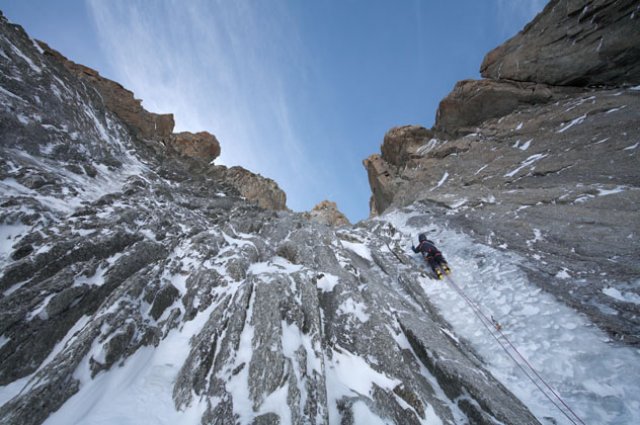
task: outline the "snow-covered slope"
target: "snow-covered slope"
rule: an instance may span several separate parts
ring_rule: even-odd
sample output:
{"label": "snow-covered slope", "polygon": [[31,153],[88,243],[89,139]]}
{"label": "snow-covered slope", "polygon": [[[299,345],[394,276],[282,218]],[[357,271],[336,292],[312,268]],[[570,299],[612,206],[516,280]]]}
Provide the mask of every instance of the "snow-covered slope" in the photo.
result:
{"label": "snow-covered slope", "polygon": [[[398,238],[404,246],[410,243],[409,235],[426,231],[442,248],[454,270],[453,279],[470,299],[483,309],[484,314],[499,322],[505,335],[541,376],[587,424],[631,424],[640,422],[640,389],[637,384],[640,379],[640,350],[616,344],[608,335],[599,329],[584,315],[570,308],[529,281],[521,266],[528,260],[516,254],[475,242],[470,237],[442,226],[431,216],[421,212],[420,204],[379,217],[381,221],[391,223],[403,233]],[[545,417],[552,417],[559,423],[573,423],[565,417],[558,417],[558,409],[544,394],[551,395],[551,400],[572,415],[530,370],[524,371],[514,361],[491,336],[465,300],[451,285],[422,279],[422,288],[458,337],[467,340],[486,363],[492,374],[529,407],[543,423]],[[506,344],[511,354],[513,349]]]}

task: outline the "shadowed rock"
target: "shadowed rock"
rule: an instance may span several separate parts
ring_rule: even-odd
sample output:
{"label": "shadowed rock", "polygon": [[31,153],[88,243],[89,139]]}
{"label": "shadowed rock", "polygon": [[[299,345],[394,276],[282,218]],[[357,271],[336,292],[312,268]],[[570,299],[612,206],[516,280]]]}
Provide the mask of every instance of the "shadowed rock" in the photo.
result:
{"label": "shadowed rock", "polygon": [[551,0],[543,11],[517,35],[487,54],[481,66],[481,73],[484,78],[514,80],[566,86],[619,85],[640,85],[640,13],[637,0]]}
{"label": "shadowed rock", "polygon": [[551,87],[543,84],[529,83],[522,83],[500,80],[465,80],[457,83],[452,92],[440,102],[436,116],[435,129],[455,136],[474,132],[477,126],[489,119],[503,116],[520,108],[552,102],[565,97],[574,90]]}

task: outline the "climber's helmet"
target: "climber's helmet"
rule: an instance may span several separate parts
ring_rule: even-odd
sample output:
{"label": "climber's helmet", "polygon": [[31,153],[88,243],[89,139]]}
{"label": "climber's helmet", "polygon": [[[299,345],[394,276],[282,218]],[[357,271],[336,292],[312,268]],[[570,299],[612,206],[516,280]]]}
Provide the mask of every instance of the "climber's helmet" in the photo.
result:
{"label": "climber's helmet", "polygon": [[426,236],[424,235],[426,234],[419,234],[418,238],[419,242],[423,242],[427,240]]}

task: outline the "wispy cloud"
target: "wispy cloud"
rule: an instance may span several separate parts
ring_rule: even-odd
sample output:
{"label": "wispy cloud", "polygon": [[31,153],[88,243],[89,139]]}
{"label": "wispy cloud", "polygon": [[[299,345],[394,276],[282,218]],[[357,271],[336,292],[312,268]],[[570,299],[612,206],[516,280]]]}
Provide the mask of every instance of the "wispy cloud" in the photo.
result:
{"label": "wispy cloud", "polygon": [[542,10],[549,0],[496,0],[498,20],[500,23],[500,35],[506,39],[515,35]]}
{"label": "wispy cloud", "polygon": [[294,209],[309,208],[309,197],[321,193],[316,181],[318,175],[309,173],[311,162],[293,120],[296,91],[304,89],[309,68],[296,26],[283,4],[277,2],[192,0],[187,2],[175,0],[161,2],[146,0],[119,2],[104,0],[88,0],[88,8],[95,24],[103,51],[112,68],[112,76],[144,100],[144,106],[154,112],[171,112],[175,114],[177,130],[201,131],[206,129],[219,137],[222,147],[221,161],[228,165],[239,165],[277,180],[289,195]]}

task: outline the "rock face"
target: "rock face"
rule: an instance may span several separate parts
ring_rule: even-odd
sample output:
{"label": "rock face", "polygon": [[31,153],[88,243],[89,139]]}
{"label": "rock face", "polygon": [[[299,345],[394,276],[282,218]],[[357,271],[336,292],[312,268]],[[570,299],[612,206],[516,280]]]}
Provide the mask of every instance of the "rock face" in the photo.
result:
{"label": "rock face", "polygon": [[194,134],[189,132],[181,132],[173,135],[169,140],[170,145],[184,156],[202,159],[208,162],[212,161],[220,155],[220,145],[216,138],[208,132],[199,132]]}
{"label": "rock face", "polygon": [[455,136],[462,135],[474,132],[475,128],[488,119],[501,117],[512,112],[517,109],[547,103],[565,98],[571,93],[575,93],[577,89],[567,88],[556,88],[536,83],[522,83],[511,81],[481,80],[464,80],[456,84],[452,92],[440,102],[436,117],[435,130]]}
{"label": "rock face", "polygon": [[433,132],[422,127],[418,126],[405,126],[394,128],[388,131],[384,138],[381,148],[382,158],[388,163],[397,167],[406,165],[413,158],[419,155],[418,148],[423,146],[435,137]]}
{"label": "rock face", "polygon": [[248,200],[254,202],[263,208],[278,210],[286,210],[286,195],[273,180],[251,172],[241,167],[236,166],[230,168],[220,167],[223,172],[225,181],[232,186],[244,197]]}
{"label": "rock face", "polygon": [[118,83],[103,77],[95,70],[71,61],[55,50],[49,47],[46,43],[38,42],[39,46],[44,50],[44,55],[51,58],[80,79],[87,82],[100,93],[106,107],[132,130],[138,138],[161,141],[170,139],[174,126],[173,114],[157,114],[146,111],[141,104],[141,100],[134,98],[134,94]]}
{"label": "rock face", "polygon": [[[369,157],[365,162],[372,191],[372,215],[418,201],[423,209],[486,244],[512,251],[528,259],[524,268],[538,285],[587,316],[617,339],[633,345],[640,344],[640,317],[637,304],[611,295],[634,286],[640,271],[639,255],[640,215],[635,207],[640,199],[640,162],[638,158],[640,133],[636,118],[640,115],[640,90],[625,85],[638,83],[640,27],[637,23],[637,2],[583,2],[553,1],[521,33],[486,56],[482,74],[493,79],[460,82],[440,104],[433,139],[415,145],[415,135],[405,135],[406,142],[394,142],[400,153]],[[607,86],[598,88],[570,87],[566,84]]]}
{"label": "rock face", "polygon": [[[188,135],[146,133],[112,109],[97,83],[70,70],[0,16],[0,142],[0,424],[19,425],[87,423],[238,424],[520,424],[562,423],[563,417],[491,340],[491,326],[476,321],[450,283],[431,280],[421,259],[407,256],[414,234],[425,231],[444,248],[460,283],[476,297],[491,296],[497,313],[511,314],[508,337],[529,352],[553,386],[572,398],[590,423],[638,423],[636,388],[640,373],[620,364],[639,364],[638,351],[609,346],[584,318],[526,283],[544,273],[534,264],[487,245],[518,231],[526,237],[512,251],[535,248],[552,274],[564,262],[556,277],[580,294],[592,287],[590,269],[577,281],[561,279],[579,274],[578,260],[607,273],[609,265],[587,241],[576,252],[563,250],[566,226],[585,239],[594,226],[621,234],[625,220],[634,220],[637,172],[634,142],[639,93],[623,89],[576,95],[527,114],[524,109],[484,123],[477,134],[450,141],[417,126],[393,129],[374,163],[385,167],[395,190],[384,192],[389,205],[374,201],[381,210],[413,203],[379,218],[337,228],[325,225],[341,221],[334,203],[324,202],[313,214],[287,211],[284,194],[273,181],[240,168],[211,165],[208,148]],[[616,259],[621,277],[638,267],[622,250],[637,246],[634,236],[613,248],[614,239],[601,231],[601,247],[622,253]],[[586,150],[617,161],[605,167],[585,159]],[[554,281],[544,281],[569,299],[580,299]],[[448,193],[463,178],[469,192]],[[544,126],[547,132],[538,140],[523,139]],[[613,113],[619,118],[615,133],[606,125]],[[505,223],[491,234],[488,217]],[[468,229],[481,243],[446,226]],[[184,152],[170,144],[178,138],[186,140]],[[519,312],[509,299],[531,303]],[[566,224],[549,212],[553,201]],[[593,213],[585,221],[572,218],[586,211]],[[589,125],[590,139],[576,131]],[[574,352],[556,341],[581,346]],[[602,365],[603,351],[613,358]],[[619,288],[622,297],[634,288]]]}
{"label": "rock face", "polygon": [[482,76],[486,78],[511,80],[568,86],[589,86],[596,85],[615,86],[640,84],[640,13],[637,0],[552,0],[539,15],[516,36],[487,54],[481,66]]}
{"label": "rock face", "polygon": [[86,82],[99,93],[106,108],[117,116],[127,127],[133,131],[135,137],[143,141],[152,142],[173,148],[181,155],[210,162],[220,155],[220,145],[216,138],[208,132],[199,132],[194,134],[189,132],[173,133],[174,123],[173,114],[157,114],[146,111],[142,106],[141,100],[135,99],[134,94],[118,83],[103,77],[96,71],[83,65],[74,63],[43,42],[37,42],[46,57],[51,58],[81,80]]}
{"label": "rock face", "polygon": [[351,224],[345,215],[339,211],[335,202],[325,200],[316,205],[308,214],[310,220],[332,227],[337,227],[346,226]]}
{"label": "rock face", "polygon": [[333,203],[324,203],[309,216],[286,211],[284,194],[274,182],[237,167],[211,166],[207,160],[217,154],[212,135],[171,135],[170,126],[150,134],[145,119],[163,119],[139,110],[132,117],[121,113],[122,102],[137,105],[126,93],[107,99],[105,87],[117,87],[78,67],[64,66],[2,17],[0,21],[1,76],[0,221],[2,232],[0,266],[0,424],[80,423],[93,420],[139,422],[136,412],[164,411],[159,420],[169,423],[241,424],[300,424],[361,423],[364,417],[412,425],[435,420],[452,425],[470,418],[478,424],[512,423],[539,424],[526,406],[488,372],[478,354],[445,331],[449,326],[433,309],[420,286],[421,275],[410,264],[398,269],[396,257],[386,247],[399,244],[398,233],[386,223],[372,222],[338,231],[317,221],[346,224]]}

